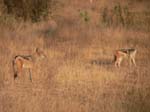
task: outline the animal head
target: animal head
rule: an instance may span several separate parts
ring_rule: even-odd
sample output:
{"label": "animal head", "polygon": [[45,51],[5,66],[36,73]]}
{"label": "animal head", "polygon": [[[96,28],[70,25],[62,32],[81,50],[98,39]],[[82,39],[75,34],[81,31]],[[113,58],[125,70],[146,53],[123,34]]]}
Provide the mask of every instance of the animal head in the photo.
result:
{"label": "animal head", "polygon": [[36,57],[37,55],[38,59],[42,59],[46,58],[46,56],[44,52],[41,50],[41,49],[37,48],[35,49]]}

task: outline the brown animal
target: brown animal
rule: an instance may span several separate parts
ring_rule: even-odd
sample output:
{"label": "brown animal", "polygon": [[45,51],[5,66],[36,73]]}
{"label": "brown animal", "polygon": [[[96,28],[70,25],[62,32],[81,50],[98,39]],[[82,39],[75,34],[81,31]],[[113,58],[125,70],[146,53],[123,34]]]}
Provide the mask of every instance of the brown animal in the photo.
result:
{"label": "brown animal", "polygon": [[135,58],[137,51],[136,49],[119,49],[121,50],[116,50],[114,57],[115,59],[114,58],[115,62],[115,66],[118,67],[120,67],[120,65],[123,60],[123,59],[128,58],[129,58],[130,64],[131,66],[131,63],[135,65],[136,66]]}
{"label": "brown animal", "polygon": [[19,55],[15,56],[15,58],[13,60],[13,65],[14,75],[14,79],[15,79],[21,74],[22,70],[26,68],[27,69],[29,70],[29,75],[31,82],[32,80],[31,74],[31,70],[34,66],[34,65],[38,64],[38,61],[46,57],[46,56],[43,51],[42,51],[38,48],[37,47],[33,55],[23,56],[25,55]]}

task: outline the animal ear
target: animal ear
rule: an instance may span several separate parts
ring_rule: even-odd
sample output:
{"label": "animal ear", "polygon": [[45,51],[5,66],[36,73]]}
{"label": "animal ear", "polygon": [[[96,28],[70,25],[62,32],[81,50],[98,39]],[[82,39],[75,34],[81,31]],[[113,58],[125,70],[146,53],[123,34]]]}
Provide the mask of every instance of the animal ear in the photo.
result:
{"label": "animal ear", "polygon": [[40,49],[42,48],[36,48],[35,51],[37,53],[42,53],[44,51]]}
{"label": "animal ear", "polygon": [[36,47],[34,50],[34,52],[39,52],[39,48]]}
{"label": "animal ear", "polygon": [[39,50],[39,48],[36,48],[36,52],[40,51]]}

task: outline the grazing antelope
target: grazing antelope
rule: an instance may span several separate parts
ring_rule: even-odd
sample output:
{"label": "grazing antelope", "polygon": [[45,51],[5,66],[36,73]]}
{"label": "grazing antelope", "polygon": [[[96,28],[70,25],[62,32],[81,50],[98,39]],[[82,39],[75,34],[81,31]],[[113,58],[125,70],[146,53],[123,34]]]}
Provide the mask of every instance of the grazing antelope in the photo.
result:
{"label": "grazing antelope", "polygon": [[114,56],[115,60],[114,58],[115,62],[115,66],[118,67],[120,67],[120,65],[123,59],[128,58],[129,58],[130,64],[131,66],[131,63],[135,65],[136,66],[135,58],[137,51],[136,49],[119,49],[121,50],[116,50],[116,52]]}
{"label": "grazing antelope", "polygon": [[13,66],[14,74],[14,78],[15,80],[18,76],[19,75],[21,74],[22,70],[22,69],[27,68],[29,71],[29,75],[31,82],[32,80],[31,74],[31,70],[37,63],[37,61],[42,59],[46,57],[47,56],[43,53],[44,52],[38,49],[40,48],[36,48],[35,53],[34,51],[33,55],[26,56],[22,55],[19,55],[15,56],[14,60],[13,61]]}

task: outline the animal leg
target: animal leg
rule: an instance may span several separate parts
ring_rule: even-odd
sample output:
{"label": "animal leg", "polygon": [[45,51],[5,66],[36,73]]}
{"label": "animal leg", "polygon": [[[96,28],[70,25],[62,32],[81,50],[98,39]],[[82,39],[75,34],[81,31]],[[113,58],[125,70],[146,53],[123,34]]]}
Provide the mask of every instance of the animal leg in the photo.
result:
{"label": "animal leg", "polygon": [[30,68],[29,70],[29,77],[32,83],[32,76]]}
{"label": "animal leg", "polygon": [[132,62],[136,67],[136,63],[134,58],[132,58]]}
{"label": "animal leg", "polygon": [[129,58],[129,64],[131,67],[132,63],[132,58]]}

